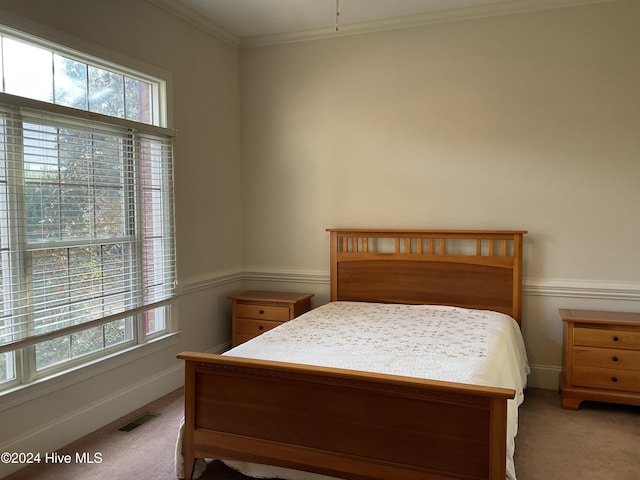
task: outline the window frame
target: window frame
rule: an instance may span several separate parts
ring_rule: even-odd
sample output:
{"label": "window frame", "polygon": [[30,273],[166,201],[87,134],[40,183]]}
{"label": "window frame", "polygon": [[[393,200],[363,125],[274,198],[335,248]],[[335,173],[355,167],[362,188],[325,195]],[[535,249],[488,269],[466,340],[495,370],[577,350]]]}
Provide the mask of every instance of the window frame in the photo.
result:
{"label": "window frame", "polygon": [[[159,303],[137,308],[112,317],[119,317],[98,322],[103,328],[109,323],[121,319],[130,324],[131,339],[111,346],[99,349],[38,370],[36,366],[35,348],[41,340],[27,338],[13,350],[3,349],[0,352],[14,352],[13,359],[14,378],[0,381],[0,395],[45,379],[62,372],[71,371],[156,342],[174,335],[177,331],[177,313],[175,291],[172,297]],[[136,132],[145,132],[171,137],[175,136],[175,131],[166,127],[169,123],[168,93],[171,75],[159,76],[157,69],[154,75],[141,74],[141,69],[130,67],[119,59],[119,61],[106,60],[103,55],[98,56],[67,47],[55,41],[35,36],[5,25],[0,25],[0,34],[7,35],[58,53],[73,59],[113,71],[137,79],[152,83],[154,90],[154,125],[140,123],[133,121],[12,95],[0,92],[0,102],[26,108],[53,112],[57,114],[69,115],[82,121],[90,120],[130,129]],[[24,211],[24,202],[16,202],[8,206],[11,236],[16,237],[21,246],[19,250],[24,253],[30,249],[25,247],[27,236],[26,231],[20,232],[16,220]],[[164,328],[158,331],[146,332],[146,314],[157,309],[163,309]],[[170,229],[173,255],[175,260],[175,208],[173,204],[173,191],[170,191],[171,211],[164,214],[170,217],[167,221]],[[24,258],[19,258],[20,252],[9,252],[15,262],[24,270]],[[141,201],[142,189],[138,187],[133,190],[137,203]],[[95,326],[90,322],[78,331],[87,330]],[[53,336],[54,338],[72,335],[72,332]],[[176,278],[174,259],[172,266],[174,270],[173,277]],[[6,186],[11,190],[16,186]],[[135,281],[142,281],[141,276]],[[163,177],[163,183],[168,180]]]}
{"label": "window frame", "polygon": [[[66,39],[62,42],[50,38],[54,35],[32,34],[19,27],[13,27],[4,23],[0,23],[0,35],[6,35],[38,47],[45,49],[77,61],[125,75],[131,78],[156,84],[153,93],[153,120],[149,125],[172,131],[172,119],[170,112],[169,101],[171,97],[172,79],[170,72],[131,58],[87,43],[83,41]],[[80,49],[67,46],[68,43],[81,43]],[[4,78],[4,73],[0,70],[0,78]],[[5,91],[0,87],[0,92]],[[27,99],[29,97],[18,97]]]}

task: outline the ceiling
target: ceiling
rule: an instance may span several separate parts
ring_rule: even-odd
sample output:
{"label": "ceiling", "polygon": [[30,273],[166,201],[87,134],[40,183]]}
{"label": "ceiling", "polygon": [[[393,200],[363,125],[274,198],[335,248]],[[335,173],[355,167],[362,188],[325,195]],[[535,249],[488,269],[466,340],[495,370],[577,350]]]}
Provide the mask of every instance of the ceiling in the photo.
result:
{"label": "ceiling", "polygon": [[[415,25],[460,19],[536,10],[607,1],[612,0],[338,0],[340,15],[336,16],[336,0],[148,0],[153,3],[237,45],[246,44],[248,39],[261,39],[260,42],[277,39],[284,41],[293,37],[327,36],[393,28],[405,25]],[[338,28],[336,33],[336,19]]]}

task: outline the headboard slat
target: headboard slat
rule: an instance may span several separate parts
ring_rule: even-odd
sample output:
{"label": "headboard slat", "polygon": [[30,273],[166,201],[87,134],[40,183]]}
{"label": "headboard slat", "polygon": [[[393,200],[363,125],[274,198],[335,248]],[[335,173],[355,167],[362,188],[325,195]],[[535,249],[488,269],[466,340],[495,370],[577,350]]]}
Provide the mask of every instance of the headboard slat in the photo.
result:
{"label": "headboard slat", "polygon": [[[338,229],[328,229],[331,235],[331,300],[350,300],[374,302],[440,304],[493,310],[506,313],[521,322],[522,272],[522,240],[527,231],[495,230],[438,230]],[[393,248],[385,247],[385,240],[393,240]]]}

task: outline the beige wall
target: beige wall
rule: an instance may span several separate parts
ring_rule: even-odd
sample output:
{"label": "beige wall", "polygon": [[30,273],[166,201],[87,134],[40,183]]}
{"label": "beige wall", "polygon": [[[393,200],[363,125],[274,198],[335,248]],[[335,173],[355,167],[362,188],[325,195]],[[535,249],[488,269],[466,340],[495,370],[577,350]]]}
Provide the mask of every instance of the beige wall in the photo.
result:
{"label": "beige wall", "polygon": [[526,243],[524,332],[534,371],[530,384],[554,389],[561,363],[562,330],[556,308],[570,306],[639,310],[639,288],[640,186],[640,117],[639,2],[633,0],[283,45],[237,50],[143,0],[0,0],[0,20],[25,21],[34,31],[95,46],[168,71],[172,80],[172,126],[176,128],[176,197],[179,277],[184,293],[179,302],[180,334],[171,342],[152,348],[142,357],[123,356],[6,397],[0,408],[0,451],[52,450],[181,384],[182,370],[174,355],[181,350],[215,350],[224,347],[230,336],[228,292],[244,288],[291,289],[316,293],[315,304],[328,300],[328,236],[323,229],[330,226],[529,229]]}
{"label": "beige wall", "polygon": [[[247,271],[326,271],[328,262],[328,227],[487,228],[528,229],[525,244],[525,335],[534,371],[531,384],[555,388],[561,363],[562,326],[556,308],[573,306],[640,310],[640,93],[640,1],[621,1],[369,34],[241,50],[241,111],[242,129],[244,261]],[[325,285],[304,285],[304,289],[326,294]]]}
{"label": "beige wall", "polygon": [[628,1],[435,25],[404,30],[244,50],[241,54],[244,230],[245,266],[327,269],[325,226],[487,228],[528,228],[526,274],[528,278],[608,280],[638,282],[640,201],[640,109],[639,2]]}

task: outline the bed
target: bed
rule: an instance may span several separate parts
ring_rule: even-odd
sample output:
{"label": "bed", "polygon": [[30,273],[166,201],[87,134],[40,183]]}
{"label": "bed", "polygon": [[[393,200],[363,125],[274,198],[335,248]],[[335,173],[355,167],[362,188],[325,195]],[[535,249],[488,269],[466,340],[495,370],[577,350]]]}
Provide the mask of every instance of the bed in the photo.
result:
{"label": "bed", "polygon": [[[236,470],[255,476],[300,479],[320,478],[417,480],[424,479],[514,479],[513,447],[517,426],[517,407],[522,401],[528,367],[521,336],[522,242],[524,231],[491,231],[330,229],[330,302],[221,355],[185,352],[178,356],[185,361],[185,418],[181,435],[185,477],[189,479],[197,458],[221,458]],[[482,368],[470,367],[464,356],[485,362]],[[439,329],[457,331],[456,337],[445,337]],[[407,330],[406,318],[418,330]]]}

